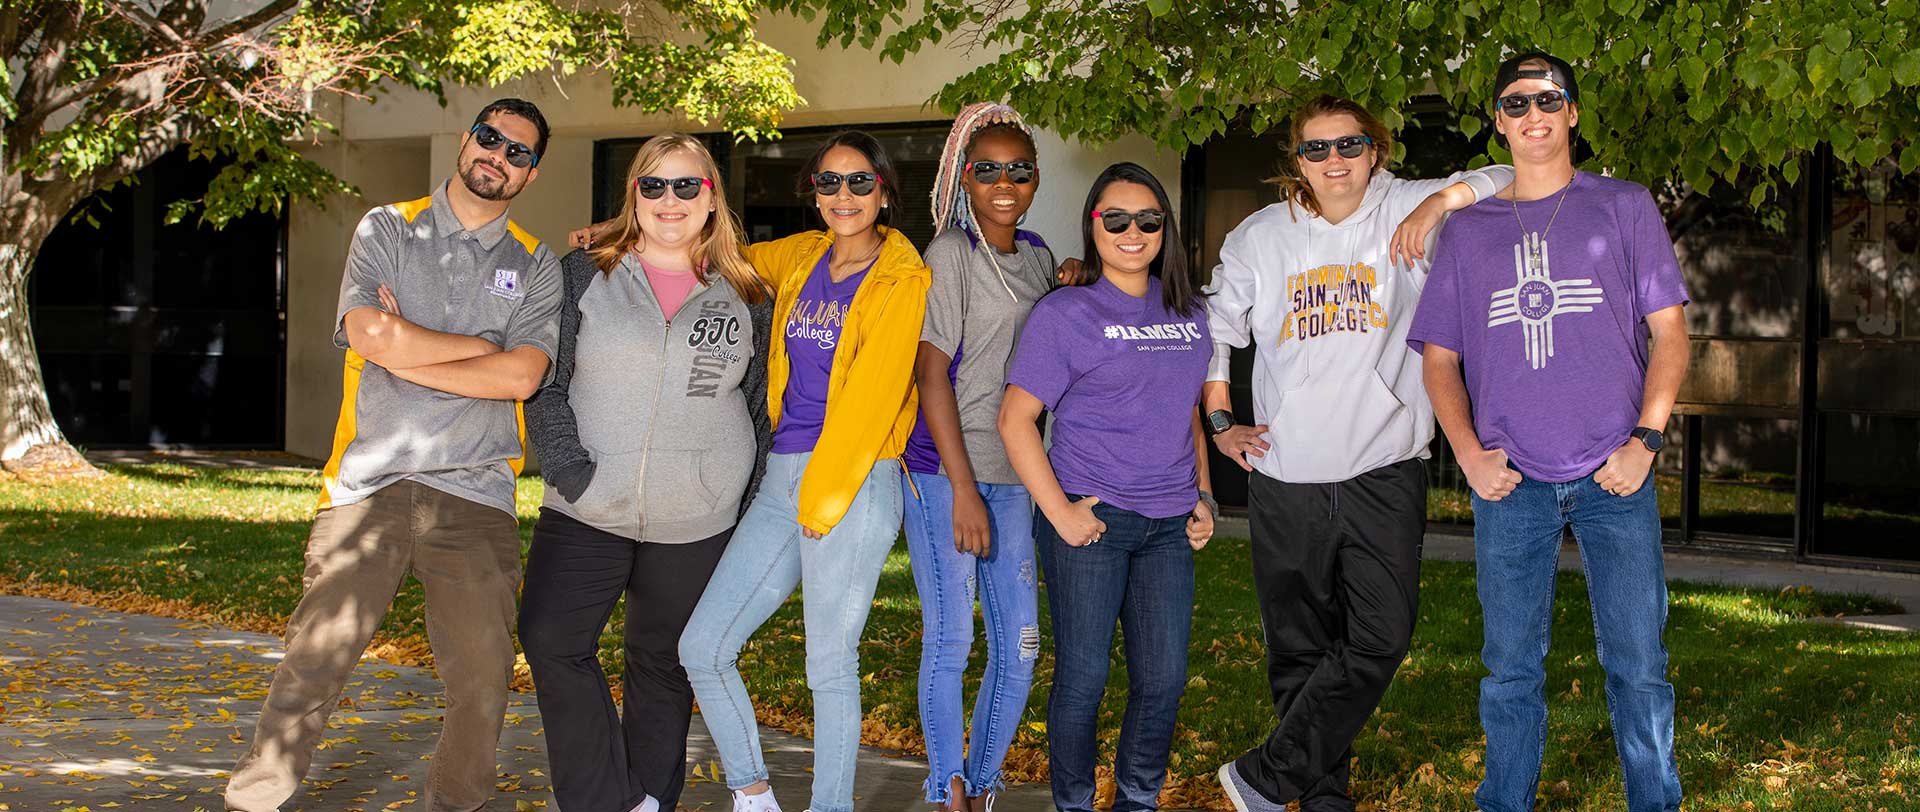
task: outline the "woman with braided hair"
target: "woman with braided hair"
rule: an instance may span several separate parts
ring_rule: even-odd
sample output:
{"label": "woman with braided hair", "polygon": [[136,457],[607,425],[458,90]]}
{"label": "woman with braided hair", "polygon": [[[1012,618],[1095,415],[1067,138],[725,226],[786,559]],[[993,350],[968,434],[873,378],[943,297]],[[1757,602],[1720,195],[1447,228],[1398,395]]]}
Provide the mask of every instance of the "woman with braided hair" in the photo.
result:
{"label": "woman with braided hair", "polygon": [[[915,368],[921,411],[906,452],[904,525],[924,620],[919,696],[922,728],[928,755],[927,800],[950,812],[986,810],[1001,781],[1001,763],[1019,725],[1039,648],[1031,499],[1008,460],[996,424],[1014,341],[1034,303],[1052,287],[1053,256],[1039,236],[1017,227],[1034,200],[1039,178],[1032,132],[1018,112],[1002,104],[978,103],[961,110],[945,143],[933,193],[932,210],[937,232],[924,254],[932,275]],[[976,592],[985,620],[988,655],[968,737],[962,699],[964,674],[974,636],[972,624]]]}

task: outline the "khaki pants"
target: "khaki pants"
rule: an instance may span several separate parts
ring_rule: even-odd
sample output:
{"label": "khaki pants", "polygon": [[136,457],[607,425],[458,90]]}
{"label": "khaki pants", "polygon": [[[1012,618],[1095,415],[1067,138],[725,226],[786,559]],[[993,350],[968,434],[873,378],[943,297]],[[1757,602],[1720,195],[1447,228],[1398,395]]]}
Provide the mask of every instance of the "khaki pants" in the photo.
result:
{"label": "khaki pants", "polygon": [[423,809],[433,812],[468,812],[481,809],[494,791],[496,755],[514,657],[512,634],[520,572],[520,541],[514,516],[410,481],[400,481],[355,504],[321,510],[312,527],[305,557],[304,594],[288,626],[286,654],[272,681],[251,747],[235,767],[224,798],[228,808],[242,812],[273,812],[296,792],[347,679],[388,609],[408,571],[424,586],[427,630],[447,699],[443,730],[429,769]]}

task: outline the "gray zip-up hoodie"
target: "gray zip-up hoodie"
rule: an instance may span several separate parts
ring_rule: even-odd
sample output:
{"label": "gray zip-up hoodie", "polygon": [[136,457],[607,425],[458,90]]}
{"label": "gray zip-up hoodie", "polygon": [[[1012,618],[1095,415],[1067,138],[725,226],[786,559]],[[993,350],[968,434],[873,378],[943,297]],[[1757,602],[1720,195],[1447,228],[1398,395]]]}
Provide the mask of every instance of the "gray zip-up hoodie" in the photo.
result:
{"label": "gray zip-up hoodie", "polygon": [[722,278],[695,287],[669,323],[635,259],[627,257],[609,274],[601,273],[586,252],[578,249],[563,258],[564,298],[555,375],[525,406],[529,433],[548,485],[543,505],[598,529],[641,542],[686,543],[708,538],[734,525],[757,487],[772,439],[767,410],[765,363],[771,326],[772,297],[749,307]]}

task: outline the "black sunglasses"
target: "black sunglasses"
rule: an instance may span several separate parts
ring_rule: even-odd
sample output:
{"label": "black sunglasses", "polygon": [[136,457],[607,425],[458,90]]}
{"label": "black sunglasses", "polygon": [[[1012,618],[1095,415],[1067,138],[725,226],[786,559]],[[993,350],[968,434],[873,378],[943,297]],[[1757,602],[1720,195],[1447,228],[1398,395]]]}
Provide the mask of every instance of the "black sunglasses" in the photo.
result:
{"label": "black sunglasses", "polygon": [[1514,94],[1502,97],[1497,100],[1497,107],[1510,118],[1520,118],[1526,115],[1530,105],[1537,105],[1542,113],[1552,113],[1560,111],[1567,100],[1566,94],[1558,90],[1548,90],[1533,94]]}
{"label": "black sunglasses", "polygon": [[990,185],[998,182],[1003,175],[1014,184],[1026,184],[1032,182],[1037,171],[1037,166],[1033,161],[1019,160],[1003,164],[999,162],[987,160],[977,160],[967,166],[977,184]]}
{"label": "black sunglasses", "polygon": [[669,179],[653,176],[643,176],[635,179],[635,186],[641,196],[650,200],[662,199],[669,187],[679,200],[692,200],[698,197],[704,188],[712,187],[712,180],[701,177],[682,177]]}
{"label": "black sunglasses", "polygon": [[811,178],[815,194],[825,196],[837,194],[844,180],[849,192],[856,196],[866,196],[872,193],[881,182],[878,176],[870,172],[855,172],[844,175],[834,172],[823,171],[814,173]]}
{"label": "black sunglasses", "polygon": [[1092,211],[1092,218],[1099,220],[1107,232],[1117,234],[1125,232],[1131,223],[1137,223],[1140,231],[1144,234],[1152,234],[1161,230],[1166,213],[1157,209],[1145,209],[1135,212],[1114,209]]}
{"label": "black sunglasses", "polygon": [[1330,140],[1326,139],[1315,139],[1302,142],[1296,149],[1298,155],[1311,162],[1322,162],[1328,159],[1335,149],[1341,157],[1349,159],[1359,157],[1365,149],[1373,144],[1371,137],[1364,135],[1349,135]]}
{"label": "black sunglasses", "polygon": [[477,123],[470,130],[475,142],[482,148],[489,151],[499,150],[505,144],[505,159],[510,165],[520,168],[536,167],[540,157],[526,145],[508,138],[489,124]]}

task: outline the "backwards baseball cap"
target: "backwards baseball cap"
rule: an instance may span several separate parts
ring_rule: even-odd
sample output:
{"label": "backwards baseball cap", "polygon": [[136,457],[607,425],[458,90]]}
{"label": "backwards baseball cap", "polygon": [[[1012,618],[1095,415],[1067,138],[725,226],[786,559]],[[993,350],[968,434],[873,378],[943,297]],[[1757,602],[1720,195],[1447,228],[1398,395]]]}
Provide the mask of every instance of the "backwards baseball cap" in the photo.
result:
{"label": "backwards baseball cap", "polygon": [[1535,51],[1516,55],[1502,62],[1497,71],[1492,94],[1496,99],[1510,84],[1523,79],[1544,79],[1556,85],[1572,100],[1578,103],[1580,99],[1572,68],[1567,62],[1544,52]]}
{"label": "backwards baseball cap", "polygon": [[[1542,79],[1552,83],[1565,93],[1569,100],[1579,104],[1580,98],[1572,67],[1564,60],[1541,51],[1532,51],[1513,56],[1501,63],[1497,69],[1492,94],[1496,104],[1499,96],[1512,83],[1525,79]],[[1578,158],[1581,141],[1577,126],[1570,130],[1570,145]],[[1503,149],[1508,147],[1507,139],[1496,130],[1493,137]]]}

